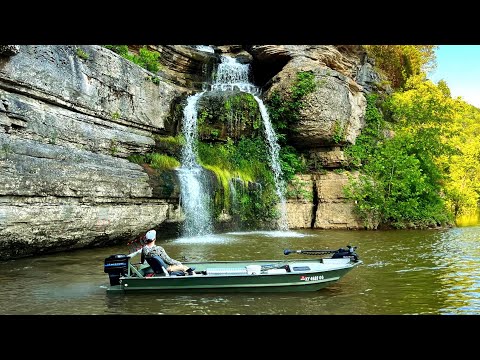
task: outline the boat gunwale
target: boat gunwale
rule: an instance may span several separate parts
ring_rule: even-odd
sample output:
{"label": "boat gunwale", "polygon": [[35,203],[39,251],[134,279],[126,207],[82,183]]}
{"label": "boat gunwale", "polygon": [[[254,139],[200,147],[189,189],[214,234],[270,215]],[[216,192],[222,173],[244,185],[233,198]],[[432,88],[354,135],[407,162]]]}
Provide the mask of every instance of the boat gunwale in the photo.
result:
{"label": "boat gunwale", "polygon": [[[351,261],[336,265],[334,264],[325,264],[329,268],[317,270],[295,271],[283,273],[275,273],[245,274],[214,274],[196,275],[195,278],[219,278],[243,276],[278,276],[306,274],[323,273],[331,271],[340,270],[348,268],[352,268],[364,262],[362,260],[352,261]],[[253,260],[253,264],[248,261],[240,261],[236,260],[232,261],[219,261],[197,262],[185,262],[184,264],[189,266],[196,265],[204,265],[213,264],[215,265],[227,263],[232,264],[242,264],[246,267],[246,264],[253,265],[259,265],[258,263],[263,262],[271,263],[274,262],[283,264],[303,262],[304,263],[318,263],[323,264],[321,257],[316,259],[298,259],[305,261],[290,260],[286,261],[282,260]],[[140,279],[191,279],[192,275],[186,276],[154,276],[149,277],[141,276],[122,276],[119,278],[123,280]],[[146,269],[151,266],[147,265],[141,269]]]}
{"label": "boat gunwale", "polygon": [[[280,273],[271,273],[249,274],[211,274],[191,276],[153,276],[149,277],[127,276],[123,276],[119,278],[122,280],[146,280],[153,279],[157,280],[160,279],[185,280],[195,278],[193,279],[218,278],[245,277],[255,277],[278,276],[296,276],[300,275],[317,276],[313,274],[321,274],[333,271],[346,269],[355,267],[363,263],[360,259],[355,262],[349,262],[345,264],[334,267],[330,267],[324,270],[314,270],[300,271]],[[187,264],[194,264],[192,263],[184,263]]]}

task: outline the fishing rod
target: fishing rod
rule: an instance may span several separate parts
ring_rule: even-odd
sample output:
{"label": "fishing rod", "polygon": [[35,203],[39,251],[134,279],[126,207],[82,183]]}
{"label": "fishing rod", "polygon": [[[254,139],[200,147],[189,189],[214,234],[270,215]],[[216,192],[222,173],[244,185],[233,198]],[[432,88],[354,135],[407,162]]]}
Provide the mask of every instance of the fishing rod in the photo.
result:
{"label": "fishing rod", "polygon": [[131,253],[135,252],[141,249],[145,244],[145,237],[146,236],[142,235],[138,237],[129,242],[127,242],[127,246],[129,247],[130,254]]}

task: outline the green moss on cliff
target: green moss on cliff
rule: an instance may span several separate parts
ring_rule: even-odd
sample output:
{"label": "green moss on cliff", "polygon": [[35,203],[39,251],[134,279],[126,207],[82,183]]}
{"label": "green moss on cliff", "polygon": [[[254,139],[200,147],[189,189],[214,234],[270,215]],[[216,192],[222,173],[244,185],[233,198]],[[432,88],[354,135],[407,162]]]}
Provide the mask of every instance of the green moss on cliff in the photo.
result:
{"label": "green moss on cliff", "polygon": [[204,140],[225,140],[230,138],[237,140],[244,136],[252,136],[257,135],[260,131],[262,120],[258,105],[253,96],[247,93],[236,91],[230,92],[216,92],[205,94],[199,101],[197,122],[199,131],[199,137]]}
{"label": "green moss on cliff", "polygon": [[[128,60],[150,71],[155,73],[160,70],[160,66],[159,62],[160,54],[158,51],[151,51],[145,46],[139,49],[138,55],[130,53],[129,50],[128,45],[104,45],[106,48],[111,50]],[[151,80],[158,84],[157,79],[153,77]]]}
{"label": "green moss on cliff", "polygon": [[216,191],[214,209],[214,216],[227,212],[246,227],[260,226],[278,217],[275,206],[277,200],[272,175],[267,156],[268,152],[264,140],[260,137],[244,138],[235,143],[230,139],[225,143],[199,143],[198,149],[200,165],[214,173],[218,181],[219,186]]}
{"label": "green moss on cliff", "polygon": [[266,103],[272,123],[279,134],[281,134],[278,139],[285,140],[286,134],[292,125],[299,121],[300,111],[304,105],[303,100],[306,96],[314,91],[317,86],[314,73],[308,70],[307,72],[298,72],[297,77],[290,90],[289,95],[280,93],[279,91],[274,91]]}
{"label": "green moss on cliff", "polygon": [[180,166],[180,162],[173,157],[164,154],[154,153],[150,153],[146,154],[138,154],[130,155],[127,159],[132,162],[139,164],[149,164],[152,168],[160,170],[172,170]]}

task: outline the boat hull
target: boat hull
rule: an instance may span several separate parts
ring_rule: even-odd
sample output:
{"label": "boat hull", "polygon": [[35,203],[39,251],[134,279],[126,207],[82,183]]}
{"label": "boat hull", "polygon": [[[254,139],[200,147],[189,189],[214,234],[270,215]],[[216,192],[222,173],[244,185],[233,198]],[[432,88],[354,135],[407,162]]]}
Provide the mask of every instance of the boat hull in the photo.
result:
{"label": "boat hull", "polygon": [[[110,286],[106,291],[110,293],[153,292],[195,292],[199,293],[212,292],[306,292],[317,291],[339,280],[353,268],[361,263],[361,260],[356,262],[346,262],[316,271],[309,271],[305,272],[295,271],[283,273],[265,274],[206,275],[188,276],[170,276],[140,277],[132,276],[120,277],[120,285]],[[216,264],[216,268],[221,268],[222,264]],[[312,260],[303,264],[312,264]],[[196,267],[193,262],[191,266]]]}

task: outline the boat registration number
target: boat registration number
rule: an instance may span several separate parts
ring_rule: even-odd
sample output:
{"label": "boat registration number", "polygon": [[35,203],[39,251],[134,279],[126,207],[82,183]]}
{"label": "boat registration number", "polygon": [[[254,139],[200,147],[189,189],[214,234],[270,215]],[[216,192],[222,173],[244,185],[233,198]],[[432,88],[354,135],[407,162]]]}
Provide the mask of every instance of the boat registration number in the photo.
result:
{"label": "boat registration number", "polygon": [[323,280],[324,278],[324,276],[322,275],[318,275],[316,276],[301,276],[300,279],[302,281],[312,281]]}

